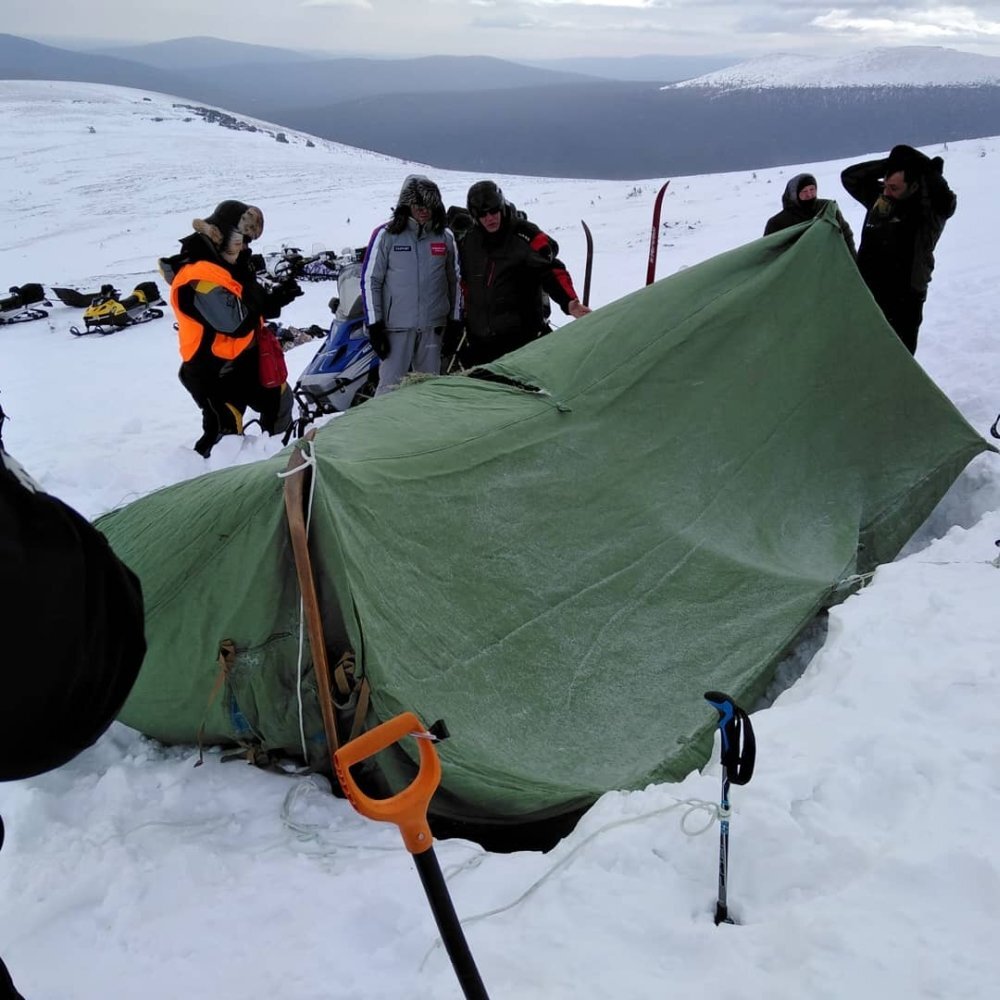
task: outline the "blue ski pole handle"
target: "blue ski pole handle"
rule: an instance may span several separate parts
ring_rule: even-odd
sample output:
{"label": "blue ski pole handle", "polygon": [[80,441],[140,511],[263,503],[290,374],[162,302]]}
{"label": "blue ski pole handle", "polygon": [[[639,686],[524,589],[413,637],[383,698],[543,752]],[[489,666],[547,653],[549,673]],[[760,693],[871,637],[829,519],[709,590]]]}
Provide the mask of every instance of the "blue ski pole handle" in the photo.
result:
{"label": "blue ski pole handle", "polygon": [[718,691],[709,691],[704,694],[705,699],[714,707],[719,714],[718,725],[721,737],[721,761],[728,780],[734,785],[746,785],[750,780],[754,771],[756,752],[755,738],[751,722],[746,712],[736,704],[730,696]]}

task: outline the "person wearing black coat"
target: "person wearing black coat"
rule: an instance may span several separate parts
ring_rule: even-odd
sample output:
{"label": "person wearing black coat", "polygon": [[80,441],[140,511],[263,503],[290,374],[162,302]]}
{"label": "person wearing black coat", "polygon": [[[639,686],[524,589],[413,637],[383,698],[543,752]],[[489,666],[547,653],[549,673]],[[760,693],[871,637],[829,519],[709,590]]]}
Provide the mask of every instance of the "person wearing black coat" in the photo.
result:
{"label": "person wearing black coat", "polygon": [[[145,654],[144,613],[141,586],[135,575],[115,556],[103,535],[75,510],[42,490],[4,449],[0,439],[0,629],[4,646],[0,662],[0,781],[24,779],[57,768],[94,743],[118,713],[132,687]],[[0,998],[19,998],[4,963],[0,959]],[[0,846],[3,840],[3,824],[0,820]]]}
{"label": "person wearing black coat", "polygon": [[486,180],[471,185],[467,197],[468,214],[475,221],[459,243],[464,296],[466,337],[459,357],[464,367],[489,363],[548,332],[548,298],[554,300],[566,314],[578,319],[592,311],[581,303],[564,264],[557,258],[558,246],[550,237],[514,209],[495,182]]}
{"label": "person wearing black coat", "polygon": [[[817,197],[818,187],[815,177],[807,172],[793,176],[788,182],[782,196],[782,210],[767,221],[764,231],[764,237],[815,218],[830,203],[830,199],[821,199]],[[838,209],[836,213],[836,219],[852,256],[856,258],[856,250],[852,230]]]}
{"label": "person wearing black coat", "polygon": [[910,352],[915,353],[928,287],[935,264],[934,251],[946,223],[956,211],[957,200],[943,175],[942,157],[930,158],[910,146],[896,145],[886,158],[854,164],[842,171],[842,182],[847,192],[867,209],[858,255],[858,265],[862,276],[889,324]]}

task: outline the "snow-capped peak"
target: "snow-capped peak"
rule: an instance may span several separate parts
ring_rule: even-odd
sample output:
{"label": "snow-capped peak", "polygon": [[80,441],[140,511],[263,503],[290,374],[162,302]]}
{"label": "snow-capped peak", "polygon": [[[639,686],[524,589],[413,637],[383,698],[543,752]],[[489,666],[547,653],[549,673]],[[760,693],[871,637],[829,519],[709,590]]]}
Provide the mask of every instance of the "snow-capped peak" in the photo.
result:
{"label": "snow-capped peak", "polygon": [[964,52],[939,46],[904,46],[875,48],[845,56],[829,57],[788,53],[779,53],[755,58],[663,89],[678,87],[704,87],[726,89],[797,87],[833,88],[840,87],[895,86],[899,87],[1000,85],[1000,58]]}

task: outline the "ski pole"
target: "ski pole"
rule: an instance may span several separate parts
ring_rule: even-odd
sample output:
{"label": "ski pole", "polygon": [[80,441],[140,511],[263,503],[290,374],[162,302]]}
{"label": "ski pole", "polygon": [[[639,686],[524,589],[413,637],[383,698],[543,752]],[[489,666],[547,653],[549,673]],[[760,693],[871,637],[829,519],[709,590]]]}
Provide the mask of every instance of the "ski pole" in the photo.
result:
{"label": "ski pole", "polygon": [[[489,1000],[457,916],[433,848],[433,840],[426,816],[428,805],[440,782],[442,767],[433,743],[448,736],[443,722],[435,723],[429,732],[413,713],[405,712],[383,723],[337,749],[334,755],[334,766],[342,788],[356,810],[368,819],[395,823],[399,828],[407,850],[412,854],[439,931],[466,1000]],[[350,767],[389,747],[407,735],[416,736],[419,749],[419,769],[413,782],[397,794],[385,799],[374,799],[363,793],[349,772]]]}
{"label": "ski pole", "polygon": [[451,374],[455,366],[458,361],[460,352],[466,341],[467,337],[467,333],[463,330],[462,334],[446,369],[444,374]]}
{"label": "ski pole", "polygon": [[581,224],[585,233],[586,243],[586,253],[585,270],[582,303],[585,306],[589,306],[589,300],[591,283],[593,259],[593,238],[590,230],[585,221],[581,220]]}
{"label": "ski pole", "polygon": [[728,883],[729,818],[730,814],[729,796],[731,784],[746,785],[753,775],[756,751],[755,738],[749,716],[726,694],[715,691],[705,692],[704,697],[719,713],[718,725],[721,741],[722,784],[721,788],[718,896],[714,920],[715,924],[736,922],[728,915],[727,889]]}

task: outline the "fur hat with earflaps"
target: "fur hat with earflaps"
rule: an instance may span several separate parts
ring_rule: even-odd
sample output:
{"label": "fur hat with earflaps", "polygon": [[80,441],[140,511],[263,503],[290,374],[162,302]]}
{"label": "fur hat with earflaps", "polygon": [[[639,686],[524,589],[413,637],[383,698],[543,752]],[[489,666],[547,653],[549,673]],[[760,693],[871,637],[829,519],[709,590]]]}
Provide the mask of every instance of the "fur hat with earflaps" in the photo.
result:
{"label": "fur hat with earflaps", "polygon": [[413,174],[407,176],[402,185],[393,216],[388,228],[390,232],[397,233],[402,232],[410,216],[410,207],[426,208],[432,213],[428,227],[434,231],[442,231],[445,226],[445,211],[440,190],[436,184],[424,175]]}
{"label": "fur hat with earflaps", "polygon": [[241,234],[247,243],[262,236],[264,225],[263,215],[260,208],[234,200],[227,200],[218,204],[211,214],[204,219],[193,219],[192,228],[207,239],[220,251],[226,249],[233,235],[237,233]]}
{"label": "fur hat with earflaps", "polygon": [[443,205],[441,194],[438,185],[424,175],[414,174],[406,177],[403,183],[397,203],[399,205],[422,207],[432,210]]}

